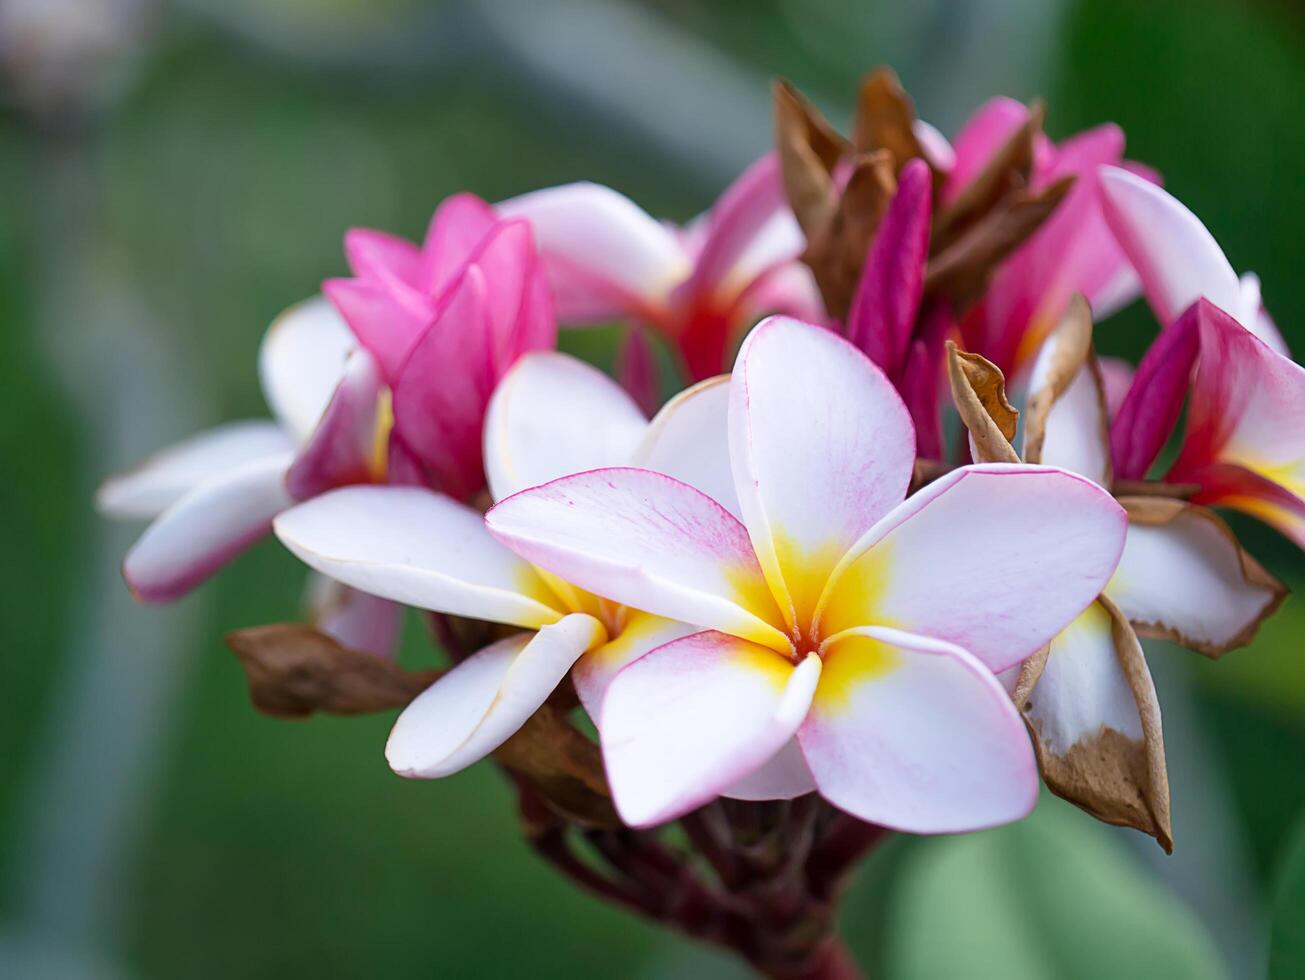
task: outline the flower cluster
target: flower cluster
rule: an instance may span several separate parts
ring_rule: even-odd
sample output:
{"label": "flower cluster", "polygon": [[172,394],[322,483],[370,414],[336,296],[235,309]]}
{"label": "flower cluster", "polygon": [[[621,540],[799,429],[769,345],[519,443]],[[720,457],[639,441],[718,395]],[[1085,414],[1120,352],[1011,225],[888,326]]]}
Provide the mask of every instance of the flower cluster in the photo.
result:
{"label": "flower cluster", "polygon": [[[705,215],[680,228],[653,218],[615,190],[585,183],[534,191],[495,205],[461,194],[441,204],[421,247],[378,231],[351,230],[344,243],[353,278],[335,279],[271,326],[260,353],[260,376],[275,422],[237,422],[191,439],[103,486],[99,505],[114,515],[155,518],[123,566],[130,588],[146,602],[180,597],[269,529],[317,575],[312,630],[276,636],[313,640],[339,671],[304,710],[404,705],[385,752],[400,775],[443,777],[492,754],[561,818],[644,828],[683,818],[716,799],[789,800],[813,794],[862,822],[913,833],[964,832],[1019,819],[1035,805],[1040,782],[1104,821],[1135,827],[1172,846],[1161,715],[1139,637],[1161,637],[1213,658],[1246,643],[1285,594],[1211,507],[1244,511],[1305,546],[1305,379],[1261,302],[1256,276],[1237,276],[1207,230],[1146,168],[1123,160],[1123,133],[1108,125],[1054,143],[1042,133],[1043,109],[999,98],[982,107],[951,142],[921,120],[889,71],[863,82],[852,137],[844,138],[787,84],[775,87],[777,149],[752,165]],[[427,611],[455,665],[418,694],[389,656],[401,606]],[[1160,330],[1138,367],[1094,354],[1093,324],[1143,293]],[[623,322],[617,379],[554,349],[557,325]],[[689,387],[660,404],[672,381],[654,371],[656,344],[667,348]],[[590,744],[572,725],[582,711],[596,729],[602,764],[575,762]],[[235,645],[255,662],[265,653],[252,630]],[[1187,406],[1174,463],[1156,471]],[[348,691],[348,671],[368,673],[366,695]]]}

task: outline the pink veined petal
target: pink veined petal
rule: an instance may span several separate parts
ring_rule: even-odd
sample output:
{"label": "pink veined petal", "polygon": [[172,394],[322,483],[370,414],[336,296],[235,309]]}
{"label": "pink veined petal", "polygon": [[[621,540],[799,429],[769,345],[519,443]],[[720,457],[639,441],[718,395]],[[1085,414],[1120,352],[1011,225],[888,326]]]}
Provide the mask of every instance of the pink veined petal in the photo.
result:
{"label": "pink veined petal", "polygon": [[1104,592],[1144,635],[1166,635],[1214,656],[1249,639],[1261,618],[1281,601],[1282,589],[1266,576],[1247,576],[1244,557],[1230,529],[1211,511],[1188,505],[1167,523],[1150,524],[1132,520],[1120,565]]}
{"label": "pink veined petal", "polygon": [[386,758],[397,773],[410,778],[437,778],[450,775],[485,757],[509,738],[540,708],[584,651],[602,642],[604,631],[599,621],[585,614],[571,614],[533,634],[521,634],[498,641],[461,662],[410,703],[397,720],[386,745]]}
{"label": "pink veined petal", "polygon": [[704,240],[686,289],[694,296],[713,296],[721,304],[728,304],[759,276],[779,264],[796,259],[806,243],[785,198],[777,154],[771,152],[758,159],[722,194],[710,212]]}
{"label": "pink veined petal", "polygon": [[610,684],[603,706],[602,748],[615,806],[625,822],[636,827],[652,826],[675,818],[703,804],[762,765],[790,740],[806,715],[822,667],[814,654],[796,666],[773,650],[718,632],[703,632],[660,647],[623,669]]}
{"label": "pink veined petal", "polygon": [[207,481],[226,474],[236,467],[263,457],[282,455],[294,449],[293,441],[278,424],[269,420],[249,420],[229,423],[199,433],[153,454],[135,468],[107,479],[97,491],[95,503],[101,513],[114,518],[154,518],[195,487]]}
{"label": "pink veined petal", "polygon": [[627,665],[660,646],[698,631],[696,627],[628,608],[621,613],[623,619],[621,627],[604,645],[585,654],[575,665],[572,671],[572,679],[579,699],[595,725],[601,728],[600,710],[611,680]]}
{"label": "pink veined petal", "polygon": [[536,571],[489,536],[478,512],[439,494],[418,488],[359,486],[332,491],[289,509],[276,520],[275,531],[285,546],[310,567],[348,586],[406,605],[526,628],[538,628],[562,617],[557,599]]}
{"label": "pink veined petal", "polygon": [[308,619],[315,627],[331,636],[347,648],[366,652],[388,659],[394,653],[402,623],[402,607],[388,600],[351,588],[318,573],[310,573],[307,592]]}
{"label": "pink veined petal", "polygon": [[1236,316],[1240,291],[1239,279],[1211,234],[1195,215],[1165,190],[1128,171],[1113,167],[1101,167],[1099,175],[1105,219],[1140,277],[1146,296],[1162,325],[1169,325],[1201,296]]}
{"label": "pink veined petal", "polygon": [[1098,596],[1118,564],[1127,528],[1126,514],[1107,492],[1089,480],[1058,469],[1020,464],[985,464],[957,469],[917,492],[865,534],[836,569],[822,599],[818,622],[823,637],[864,626],[891,626],[961,645],[996,673],[1032,655]]}
{"label": "pink veined petal", "polygon": [[952,170],[956,162],[956,153],[951,144],[941,132],[931,124],[921,119],[916,119],[912,125],[913,133],[920,144],[931,166],[936,170],[946,173]]}
{"label": "pink veined petal", "polygon": [[1201,307],[1195,304],[1160,333],[1138,365],[1133,381],[1114,416],[1111,431],[1111,450],[1115,477],[1122,479],[1140,479],[1144,477],[1167,441],[1177,423],[1192,377],[1192,371],[1200,346],[1199,320]]}
{"label": "pink veined petal", "polygon": [[923,160],[911,160],[902,170],[895,195],[876,233],[865,262],[848,317],[846,333],[849,341],[892,377],[898,372],[906,356],[923,292],[925,267],[928,257],[932,192],[931,175],[928,165]]}
{"label": "pink veined petal", "polygon": [[402,238],[381,231],[363,228],[354,228],[345,233],[344,248],[349,267],[356,277],[381,280],[388,283],[395,283],[419,291],[421,252],[416,245]]}
{"label": "pink veined petal", "polygon": [[482,428],[493,384],[493,337],[489,319],[487,279],[475,265],[465,272],[438,316],[404,363],[393,388],[394,428],[406,445],[422,463],[439,489],[458,499],[467,499],[483,487]]}
{"label": "pink veined petal", "polygon": [[630,462],[648,426],[638,407],[619,385],[600,370],[571,356],[556,352],[534,352],[523,357],[507,374],[495,390],[485,419],[485,463],[492,497],[499,501],[517,492],[571,474]]}
{"label": "pink veined petal", "polygon": [[400,303],[393,291],[377,280],[336,278],[324,281],[322,288],[323,293],[345,321],[359,345],[371,353],[380,366],[387,380],[395,380],[405,358],[430,324],[435,314],[435,305],[424,300],[418,305]]}
{"label": "pink veined petal", "polygon": [[824,651],[824,667],[808,717],[798,731],[798,739],[822,795],[841,809],[869,822],[913,833],[950,833],[977,830],[1020,819],[1031,811],[1038,796],[1038,767],[1022,721],[1001,684],[978,659],[953,644],[888,628],[867,627],[845,635]]}
{"label": "pink veined petal", "polygon": [[967,122],[954,139],[954,160],[942,197],[944,203],[953,200],[980,172],[992,156],[1028,118],[1028,108],[1022,104],[1006,97],[998,97],[986,102]]}
{"label": "pink veined petal", "polygon": [[134,596],[144,602],[168,602],[185,595],[268,532],[274,516],[293,503],[284,488],[285,472],[292,458],[288,452],[245,463],[199,485],[177,500],[148,527],[124,558],[123,575]]}
{"label": "pink veined petal", "polygon": [[634,456],[634,465],[672,477],[695,488],[713,499],[738,519],[741,513],[730,466],[728,416],[730,393],[730,377],[725,375],[703,381],[678,394],[655,416]]}
{"label": "pink veined petal", "polygon": [[500,203],[495,209],[504,218],[524,217],[530,221],[554,291],[557,316],[564,323],[591,322],[664,307],[671,290],[691,273],[690,261],[674,234],[624,196],[609,188],[584,181],[532,192]]}
{"label": "pink veined petal", "polygon": [[767,580],[790,626],[808,622],[826,579],[848,548],[875,522],[905,497],[915,456],[914,433],[904,406],[884,373],[847,342],[825,329],[775,316],[757,326],[742,345],[731,383],[729,414],[731,462],[744,522]]}
{"label": "pink veined petal", "polygon": [[343,373],[348,355],[357,345],[340,316],[324,298],[315,297],[288,308],[268,328],[259,351],[259,373],[264,395],[273,414],[296,441],[303,442],[309,437],[320,419]]}
{"label": "pink veined petal", "polygon": [[719,629],[787,652],[789,639],[776,624],[784,623],[767,588],[744,527],[720,505],[692,487],[664,475],[634,468],[611,468],[570,476],[517,494],[497,504],[484,518],[491,532],[522,557],[579,588],[629,606],[705,628]]}
{"label": "pink veined petal", "polygon": [[618,352],[615,372],[618,380],[642,411],[649,415],[655,413],[662,402],[660,372],[656,354],[651,345],[647,329],[641,325],[635,324],[628,327]]}
{"label": "pink veined petal", "polygon": [[1098,357],[1098,365],[1101,372],[1108,414],[1111,419],[1117,416],[1134,381],[1136,368],[1125,359],[1116,357]]}
{"label": "pink veined petal", "polygon": [[356,483],[371,482],[383,474],[377,446],[383,384],[376,362],[365,350],[358,349],[350,356],[344,375],[316,429],[298,454],[286,475],[286,489],[295,499],[302,500],[336,487]]}
{"label": "pink veined petal", "polygon": [[722,796],[734,799],[757,801],[793,799],[817,790],[816,783],[803,755],[798,741],[795,737],[786,742],[774,755],[754,771],[721,791]]}
{"label": "pink veined petal", "polygon": [[473,252],[497,223],[494,211],[488,203],[470,193],[459,193],[444,200],[435,211],[423,242],[421,260],[417,282],[418,287],[428,298],[437,299],[445,292],[467,265]]}

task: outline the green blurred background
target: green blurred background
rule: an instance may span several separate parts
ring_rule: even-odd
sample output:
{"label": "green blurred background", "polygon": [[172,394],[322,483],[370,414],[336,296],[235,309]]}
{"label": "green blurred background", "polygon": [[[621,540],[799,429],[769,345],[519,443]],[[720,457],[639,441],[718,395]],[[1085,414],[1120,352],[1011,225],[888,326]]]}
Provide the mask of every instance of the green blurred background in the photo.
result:
{"label": "green blurred background", "polygon": [[[295,616],[304,576],[274,543],[263,544],[199,594],[167,610],[133,606],[115,570],[134,531],[101,523],[89,508],[96,481],[154,448],[219,420],[263,414],[253,364],[261,332],[276,313],[343,269],[339,238],[349,225],[367,225],[419,237],[436,202],[464,188],[492,199],[580,177],[615,185],[658,214],[682,220],[697,212],[769,142],[768,78],[787,75],[841,122],[860,72],[880,62],[896,66],[925,116],[949,132],[988,94],[1047,98],[1052,136],[1111,119],[1127,128],[1130,154],[1162,169],[1169,187],[1205,219],[1237,268],[1260,272],[1268,305],[1295,350],[1305,351],[1300,223],[1305,211],[1305,15],[1287,0],[1004,0],[953,2],[487,0],[479,3],[406,0],[0,0],[0,386],[3,639],[0,794],[0,977],[680,977],[737,975],[733,964],[587,900],[533,859],[518,835],[508,789],[489,765],[434,784],[395,779],[380,754],[390,718],[279,723],[253,713],[223,632]],[[1171,858],[1136,833],[1105,828],[1052,798],[1021,825],[966,838],[893,840],[866,867],[847,902],[845,928],[875,977],[1246,977],[1272,975],[1305,976],[1305,611],[1291,600],[1251,647],[1215,664],[1159,644],[1149,650],[1165,714],[1177,847]],[[1271,533],[1239,523],[1250,549],[1290,585],[1305,586],[1305,557]],[[1138,355],[1155,328],[1138,305],[1100,328],[1105,352]],[[613,330],[567,336],[568,348],[610,358]],[[413,623],[404,658],[429,658]]]}

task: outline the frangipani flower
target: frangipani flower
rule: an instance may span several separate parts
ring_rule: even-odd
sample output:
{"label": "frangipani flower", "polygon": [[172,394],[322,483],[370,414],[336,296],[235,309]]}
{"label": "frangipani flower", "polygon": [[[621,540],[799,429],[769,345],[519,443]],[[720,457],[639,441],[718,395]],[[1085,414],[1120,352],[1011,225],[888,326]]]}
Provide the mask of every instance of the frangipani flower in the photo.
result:
{"label": "frangipani flower", "polygon": [[[611,676],[627,662],[692,630],[686,625],[613,604],[531,566],[489,536],[479,512],[429,488],[347,487],[285,512],[276,522],[277,535],[294,553],[316,570],[365,592],[419,608],[501,624],[521,630],[469,656],[409,705],[397,722],[386,750],[391,765],[404,776],[435,777],[454,773],[494,750],[536,711],[571,670],[580,699],[595,716]],[[720,386],[710,382],[687,392],[666,406],[651,426],[621,387],[591,366],[556,352],[526,354],[507,374],[493,396],[485,427],[485,456],[489,486],[498,498],[568,473],[639,460],[689,477],[699,463],[697,454],[712,444],[703,435],[703,421],[725,417],[714,408]],[[720,424],[719,450],[724,451],[724,427]]]}
{"label": "frangipani flower", "polygon": [[362,347],[372,354],[392,392],[394,426],[391,441],[397,481],[430,485],[460,500],[469,500],[485,487],[480,438],[488,402],[497,382],[523,352],[556,346],[556,324],[544,275],[526,221],[501,221],[486,203],[467,193],[446,199],[435,212],[422,247],[379,231],[353,229],[345,237],[345,252],[355,278],[327,280],[322,289],[343,315]]}
{"label": "frangipani flower", "polygon": [[1104,166],[1098,171],[1101,202],[1107,223],[1140,278],[1142,288],[1162,327],[1170,327],[1198,298],[1206,298],[1279,353],[1287,354],[1286,344],[1262,304],[1259,278],[1252,272],[1238,277],[1212,235],[1195,215],[1178,200],[1158,186],[1117,167]]}
{"label": "frangipani flower", "polygon": [[808,272],[796,261],[805,241],[785,203],[776,159],[772,153],[756,162],[723,193],[709,212],[681,230],[656,220],[623,195],[607,187],[584,182],[535,191],[497,204],[496,211],[505,218],[525,217],[532,223],[552,288],[560,323],[587,324],[620,319],[659,331],[679,354],[691,380],[709,378],[725,369],[732,343],[761,313],[784,312],[816,319],[823,313]]}
{"label": "frangipani flower", "polygon": [[[96,497],[99,510],[114,517],[154,519],[126,557],[122,569],[130,589],[145,602],[167,602],[185,595],[268,532],[277,512],[333,486],[385,479],[385,443],[389,427],[379,374],[369,354],[357,350],[347,328],[327,302],[317,297],[286,310],[269,328],[259,352],[259,374],[274,420],[249,420],[222,425],[160,452],[134,470],[107,480]],[[395,636],[397,609],[321,582],[312,588],[312,605],[321,624],[344,642],[376,652],[387,652]]]}
{"label": "frangipani flower", "polygon": [[904,501],[916,453],[909,416],[884,375],[851,345],[821,328],[778,317],[763,321],[743,344],[729,389],[729,456],[742,522],[721,503],[685,483],[642,468],[608,468],[566,477],[502,500],[485,518],[491,531],[524,558],[581,588],[636,608],[697,626],[700,632],[657,648],[624,668],[611,683],[600,713],[603,750],[615,802],[626,823],[649,826],[680,815],[765,769],[771,796],[795,796],[816,788],[835,805],[877,824],[925,833],[975,829],[1027,814],[1036,799],[1036,773],[1027,737],[995,672],[1015,665],[1047,641],[1093,600],[1113,572],[1123,542],[1125,514],[1091,481],[1052,468],[980,465],[957,470]]}
{"label": "frangipani flower", "polygon": [[[1029,721],[1044,778],[1051,789],[1107,822],[1133,826],[1155,836],[1166,850],[1173,849],[1159,703],[1137,635],[1166,638],[1213,657],[1249,642],[1259,623],[1281,603],[1286,590],[1242,550],[1231,530],[1213,512],[1176,498],[1120,497],[1129,518],[1129,531],[1119,565],[1100,597],[1020,670],[1014,697]],[[1077,471],[1105,488],[1112,484],[1105,391],[1091,347],[1092,322],[1087,303],[1078,297],[1034,364],[1024,430],[1024,460]],[[1009,443],[984,437],[986,418],[963,407],[962,415],[974,435],[975,459],[1014,460]]]}

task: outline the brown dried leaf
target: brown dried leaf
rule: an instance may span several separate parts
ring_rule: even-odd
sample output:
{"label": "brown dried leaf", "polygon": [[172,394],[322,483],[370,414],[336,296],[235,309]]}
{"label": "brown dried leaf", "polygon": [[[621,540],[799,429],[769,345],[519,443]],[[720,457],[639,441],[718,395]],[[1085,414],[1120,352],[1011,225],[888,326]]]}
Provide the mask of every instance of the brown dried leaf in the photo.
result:
{"label": "brown dried leaf", "polygon": [[598,745],[578,731],[560,710],[545,704],[517,732],[495,751],[494,757],[505,768],[527,779],[552,811],[568,820],[590,827],[621,827],[622,823],[612,804]]}
{"label": "brown dried leaf", "polygon": [[811,270],[831,315],[842,320],[847,315],[871,241],[895,193],[896,185],[889,154],[882,151],[855,159],[853,172],[830,220],[808,234],[808,245],[802,257]]}
{"label": "brown dried leaf", "polygon": [[390,661],[344,647],[328,635],[304,624],[283,623],[245,629],[228,634],[226,640],[247,674],[252,704],[261,712],[282,718],[304,718],[316,712],[344,715],[376,712],[405,706],[439,677],[441,670],[412,672]]}
{"label": "brown dried leaf", "polygon": [[958,196],[935,215],[931,231],[931,251],[935,254],[944,250],[958,239],[963,232],[998,207],[1004,199],[1028,186],[1033,162],[1035,137],[1042,129],[1044,109],[1041,103],[1034,103],[1025,124],[1012,134],[989,160],[982,171],[966,186]]}
{"label": "brown dried leaf", "polygon": [[849,151],[848,143],[801,94],[787,82],[780,80],[773,85],[773,103],[776,143],[786,196],[800,226],[808,238],[832,220],[836,205],[836,194],[832,173],[837,161]]}
{"label": "brown dried leaf", "polygon": [[971,436],[976,462],[1020,462],[1012,443],[1017,427],[1018,413],[1006,399],[1003,375],[997,367],[980,355],[960,351],[953,341],[947,341],[947,369],[955,406]]}
{"label": "brown dried leaf", "polygon": [[[1135,633],[1118,608],[1104,595],[1097,600],[1110,618],[1117,663],[1137,706],[1143,738],[1139,742],[1103,724],[1095,734],[1080,739],[1062,753],[1053,752],[1043,739],[1035,713],[1038,690],[1049,657],[1031,658],[1023,670],[1014,696],[1030,732],[1044,780],[1050,790],[1106,823],[1135,828],[1154,837],[1165,851],[1171,854],[1173,846],[1169,794],[1159,707],[1151,677]],[[1054,642],[1048,653],[1055,657]]]}
{"label": "brown dried leaf", "polygon": [[914,133],[913,125],[916,117],[913,104],[893,70],[884,66],[865,76],[860,84],[852,144],[858,153],[869,153],[885,149],[892,154],[895,174],[913,157],[928,159]]}
{"label": "brown dried leaf", "polygon": [[1249,587],[1266,593],[1265,602],[1258,615],[1226,643],[1216,644],[1183,634],[1178,628],[1153,622],[1132,622],[1133,627],[1139,636],[1170,641],[1198,652],[1212,659],[1217,659],[1228,651],[1247,645],[1252,641],[1261,624],[1279,608],[1290,591],[1242,547],[1232,529],[1213,511],[1180,499],[1155,496],[1135,497],[1124,496],[1116,498],[1128,514],[1130,525],[1155,526],[1173,525],[1182,521],[1205,521],[1226,540],[1234,551],[1243,582]]}
{"label": "brown dried leaf", "polygon": [[957,309],[961,310],[981,295],[990,276],[998,264],[1036,232],[1070,190],[1074,182],[1074,176],[1067,176],[1038,192],[1018,191],[972,226],[930,260],[926,273],[925,293],[945,293],[951,297]]}

